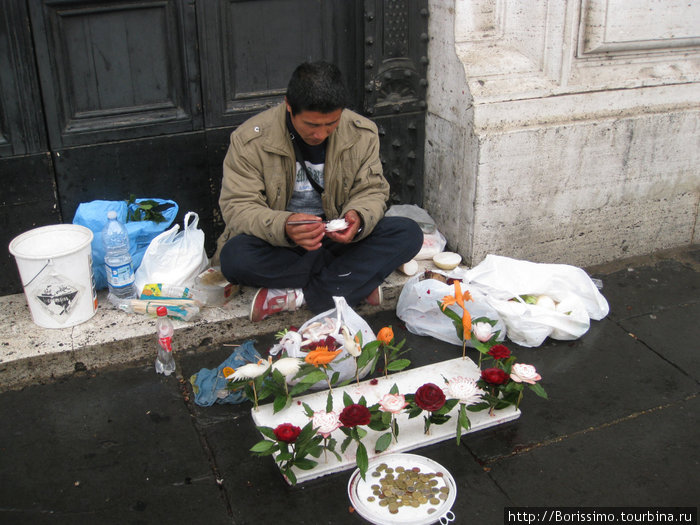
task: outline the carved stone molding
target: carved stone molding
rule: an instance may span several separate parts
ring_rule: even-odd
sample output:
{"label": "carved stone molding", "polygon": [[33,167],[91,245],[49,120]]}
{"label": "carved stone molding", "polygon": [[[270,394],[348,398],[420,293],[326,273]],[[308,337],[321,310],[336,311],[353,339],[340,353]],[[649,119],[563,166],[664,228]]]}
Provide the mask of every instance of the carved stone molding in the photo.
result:
{"label": "carved stone molding", "polygon": [[578,52],[581,57],[588,55],[605,53],[609,54],[648,53],[653,50],[667,52],[683,47],[700,46],[700,3],[683,0],[666,0],[662,6],[652,0],[585,0],[582,5],[580,19]]}
{"label": "carved stone molding", "polygon": [[455,0],[455,46],[458,57],[463,64],[471,92],[477,100],[491,101],[536,98],[550,95],[674,84],[700,81],[700,3],[671,0],[661,3],[650,0],[543,0],[536,2],[522,2],[515,0]]}

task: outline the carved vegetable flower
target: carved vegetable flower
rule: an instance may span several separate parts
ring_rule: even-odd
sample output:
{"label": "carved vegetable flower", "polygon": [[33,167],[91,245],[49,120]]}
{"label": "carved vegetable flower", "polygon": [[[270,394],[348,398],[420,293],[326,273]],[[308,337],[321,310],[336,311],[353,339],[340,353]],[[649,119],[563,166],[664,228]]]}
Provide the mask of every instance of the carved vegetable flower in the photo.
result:
{"label": "carved vegetable flower", "polygon": [[380,410],[384,412],[388,412],[394,414],[399,414],[408,404],[405,399],[405,396],[400,394],[386,394],[379,400]]}
{"label": "carved vegetable flower", "polygon": [[394,334],[391,327],[383,327],[377,335],[377,339],[381,342],[386,345],[390,345],[394,338]]}
{"label": "carved vegetable flower", "polygon": [[512,380],[519,383],[522,382],[530,384],[534,384],[542,378],[537,372],[534,366],[528,364],[516,363],[512,367],[510,376]]}
{"label": "carved vegetable flower", "polygon": [[313,427],[317,429],[317,433],[326,438],[334,431],[340,427],[341,423],[338,414],[334,411],[327,412],[325,411],[315,411],[312,420]]}
{"label": "carved vegetable flower", "polygon": [[250,363],[242,366],[235,370],[234,374],[228,378],[235,381],[249,379],[254,379],[266,373],[270,366],[270,361],[260,360],[256,363]]}
{"label": "carved vegetable flower", "polygon": [[361,355],[362,349],[355,338],[350,335],[349,330],[346,326],[342,326],[341,330],[343,337],[344,343],[344,347],[347,351],[352,357],[358,357]]}
{"label": "carved vegetable flower", "polygon": [[414,399],[417,406],[425,411],[432,412],[439,410],[445,404],[446,400],[445,394],[441,388],[433,383],[426,383],[417,389],[415,393]]}
{"label": "carved vegetable flower", "polygon": [[483,342],[487,342],[491,337],[493,332],[493,328],[490,323],[486,322],[475,322],[472,327],[472,331],[474,335],[479,341]]}
{"label": "carved vegetable flower", "polygon": [[321,346],[307,353],[304,359],[308,363],[316,367],[320,365],[325,366],[334,360],[343,350],[329,351],[326,346]]}
{"label": "carved vegetable flower", "polygon": [[455,303],[460,306],[463,312],[461,317],[462,325],[462,343],[463,359],[466,357],[466,341],[471,339],[472,335],[472,319],[470,314],[465,305],[465,301],[470,301],[472,298],[468,290],[462,293],[460,281],[455,279],[454,284],[455,292],[454,296],[450,296],[450,295],[443,297],[441,304],[442,311],[444,312],[447,308]]}
{"label": "carved vegetable flower", "polygon": [[301,428],[293,425],[290,423],[284,423],[279,425],[273,430],[274,434],[278,441],[289,443],[294,443],[298,437],[301,432]]}
{"label": "carved vegetable flower", "polygon": [[272,364],[272,369],[277,370],[286,378],[295,375],[299,371],[301,364],[300,358],[286,357],[278,360]]}
{"label": "carved vegetable flower", "polygon": [[371,418],[371,414],[369,410],[366,406],[359,404],[350,404],[343,409],[339,416],[339,418],[343,426],[348,427],[354,427],[360,425],[368,425]]}
{"label": "carved vegetable flower", "polygon": [[270,351],[270,355],[276,355],[281,351],[285,351],[289,356],[299,352],[302,344],[302,336],[299,332],[292,330],[288,330],[281,338],[277,344],[273,345]]}
{"label": "carved vegetable flower", "polygon": [[457,376],[448,381],[448,394],[450,398],[458,399],[460,403],[467,405],[472,404],[478,400],[483,392],[477,385],[474,379]]}
{"label": "carved vegetable flower", "polygon": [[499,368],[487,368],[481,372],[481,378],[487,383],[491,385],[501,385],[506,383],[509,379],[509,375],[503,370]]}
{"label": "carved vegetable flower", "polygon": [[497,360],[503,359],[507,359],[510,357],[511,353],[509,349],[505,345],[497,344],[490,348],[487,353],[492,357]]}

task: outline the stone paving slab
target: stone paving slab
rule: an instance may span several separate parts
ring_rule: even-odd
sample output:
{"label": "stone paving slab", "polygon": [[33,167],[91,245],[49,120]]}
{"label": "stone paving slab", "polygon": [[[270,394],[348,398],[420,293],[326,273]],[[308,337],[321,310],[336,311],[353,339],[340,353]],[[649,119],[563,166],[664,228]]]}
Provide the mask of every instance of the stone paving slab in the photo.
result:
{"label": "stone paving slab", "polygon": [[661,407],[570,436],[565,439],[489,464],[491,477],[516,506],[648,506],[657,507],[668,506],[695,507],[700,499],[700,451],[697,446],[700,435],[700,399],[696,395],[687,400]]}
{"label": "stone paving slab", "polygon": [[625,319],[657,312],[671,306],[700,302],[700,249],[695,246],[683,251],[663,252],[650,257],[638,258],[598,266],[587,269],[592,277],[601,277],[604,287],[601,291],[608,301],[610,308],[609,318],[616,320]]}
{"label": "stone paving slab", "polygon": [[148,523],[228,523],[226,505],[217,486],[209,459],[191,422],[190,413],[180,393],[180,385],[176,378],[157,376],[151,366],[72,378],[66,381],[32,387],[0,395],[0,478],[0,520],[3,524]]}
{"label": "stone paving slab", "polygon": [[[196,407],[187,380],[192,373],[219,365],[233,350],[214,340],[196,345],[177,356],[179,378],[158,376],[153,370],[151,346],[144,364],[83,368],[57,380],[0,393],[0,476],[0,523],[266,523],[358,525],[365,522],[348,507],[347,484],[351,472],[341,472],[289,488],[271,458],[252,457],[247,450],[260,438],[250,418],[250,404]],[[671,273],[665,259],[635,266],[635,271],[662,285],[633,288],[639,310],[631,313],[616,281],[629,278],[618,269],[601,271],[612,313],[604,321],[592,322],[590,331],[577,341],[547,341],[539,348],[522,348],[506,343],[521,361],[535,363],[551,398],[547,401],[526,393],[518,421],[464,436],[461,446],[446,442],[414,450],[444,465],[456,479],[459,494],[453,508],[459,523],[502,524],[504,507],[518,505],[671,505],[694,506],[698,500],[698,392],[696,345],[697,302],[685,290],[694,286],[698,268],[683,258]],[[407,337],[414,367],[459,356],[461,348],[407,333],[392,311],[362,313],[374,329],[391,323],[398,338]],[[227,330],[225,343],[255,337],[257,349],[264,352],[272,343],[271,329],[250,335]],[[279,325],[291,324],[292,317],[280,316]],[[659,322],[672,329],[665,334],[658,328]]]}
{"label": "stone paving slab", "polygon": [[[308,524],[357,524],[366,522],[348,509],[347,486],[352,470],[326,476],[305,482],[294,487],[288,486],[270,457],[252,457],[247,450],[261,439],[250,416],[250,403],[240,405],[216,405],[207,408],[195,407],[193,411],[199,426],[215,458],[233,514],[233,522],[237,524],[273,523],[279,520],[280,506],[284,507],[286,514],[293,517],[291,523]],[[496,508],[507,503],[497,485],[492,481],[472,453],[464,446],[458,447],[452,439],[444,443],[416,449],[410,452],[428,456],[449,469],[459,488],[453,511],[460,516],[470,516],[476,519],[502,517],[502,510],[493,513],[473,504],[475,496],[479,495],[489,501],[503,501]],[[461,347],[408,333],[392,312],[381,312],[366,318],[375,333],[383,326],[391,325],[398,340],[406,338],[406,347],[411,348],[412,368],[461,356]],[[182,359],[181,366],[184,377],[196,372],[202,367],[214,368],[230,354],[231,348],[211,352],[204,363],[190,355]],[[262,355],[274,342],[272,334],[256,338],[256,348]],[[278,500],[275,505],[269,504],[272,493]],[[465,441],[477,434],[467,434],[461,438]],[[463,490],[466,497],[459,497]],[[486,524],[491,521],[475,521]]]}
{"label": "stone paving slab", "polygon": [[698,340],[699,331],[697,320],[700,320],[700,301],[663,309],[652,314],[630,318],[620,322],[622,327],[653,351],[658,352],[661,358],[700,383],[700,344]]}

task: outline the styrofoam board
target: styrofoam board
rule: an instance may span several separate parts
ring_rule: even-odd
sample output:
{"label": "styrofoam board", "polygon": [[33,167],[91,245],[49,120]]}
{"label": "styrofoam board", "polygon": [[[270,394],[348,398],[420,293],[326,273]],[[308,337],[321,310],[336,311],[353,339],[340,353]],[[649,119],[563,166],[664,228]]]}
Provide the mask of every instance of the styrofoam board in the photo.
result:
{"label": "styrofoam board", "polygon": [[[445,388],[445,381],[458,376],[477,379],[481,376],[478,366],[468,358],[462,357],[392,374],[388,378],[380,377],[374,386],[369,379],[332,390],[333,410],[339,413],[343,408],[343,393],[347,392],[355,403],[364,395],[368,407],[378,402],[396,384],[400,394],[412,394],[425,383],[432,383]],[[362,441],[367,449],[370,460],[385,454],[404,452],[450,439],[456,440],[456,428],[459,403],[450,413],[452,419],[441,425],[431,425],[429,435],[424,434],[424,413],[410,420],[406,414],[398,415],[399,434],[398,441],[391,444],[389,448],[380,454],[374,453],[374,443],[384,432],[378,432],[365,427],[367,435]],[[324,390],[295,398],[289,407],[275,414],[271,403],[250,411],[256,425],[274,428],[280,424],[289,423],[302,427],[310,422],[301,403],[305,403],[315,411],[325,410],[329,390]],[[318,461],[318,465],[311,470],[293,469],[299,483],[355,467],[356,445],[354,441],[341,456],[341,462],[332,453],[322,454],[320,458],[308,458]],[[520,410],[512,407],[496,411],[490,416],[487,410],[467,413],[472,426],[461,434],[474,432],[517,419],[520,415]],[[339,442],[336,451],[340,454],[340,444],[346,437],[339,429],[330,434]]]}

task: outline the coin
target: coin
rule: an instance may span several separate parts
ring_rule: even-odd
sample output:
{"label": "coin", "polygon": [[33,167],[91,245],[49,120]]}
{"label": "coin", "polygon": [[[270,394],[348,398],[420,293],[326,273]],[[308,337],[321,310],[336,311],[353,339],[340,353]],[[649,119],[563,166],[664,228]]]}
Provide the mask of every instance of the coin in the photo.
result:
{"label": "coin", "polygon": [[[390,468],[385,462],[376,467],[372,473],[372,477],[379,478],[377,483],[371,485],[374,496],[368,496],[367,501],[374,502],[378,500],[378,504],[383,507],[387,507],[392,514],[398,513],[402,507],[417,508],[424,504],[437,505],[447,498],[449,487],[436,488],[443,473],[424,472],[418,467],[405,467],[400,465]],[[427,512],[431,513],[437,510],[431,507]]]}

